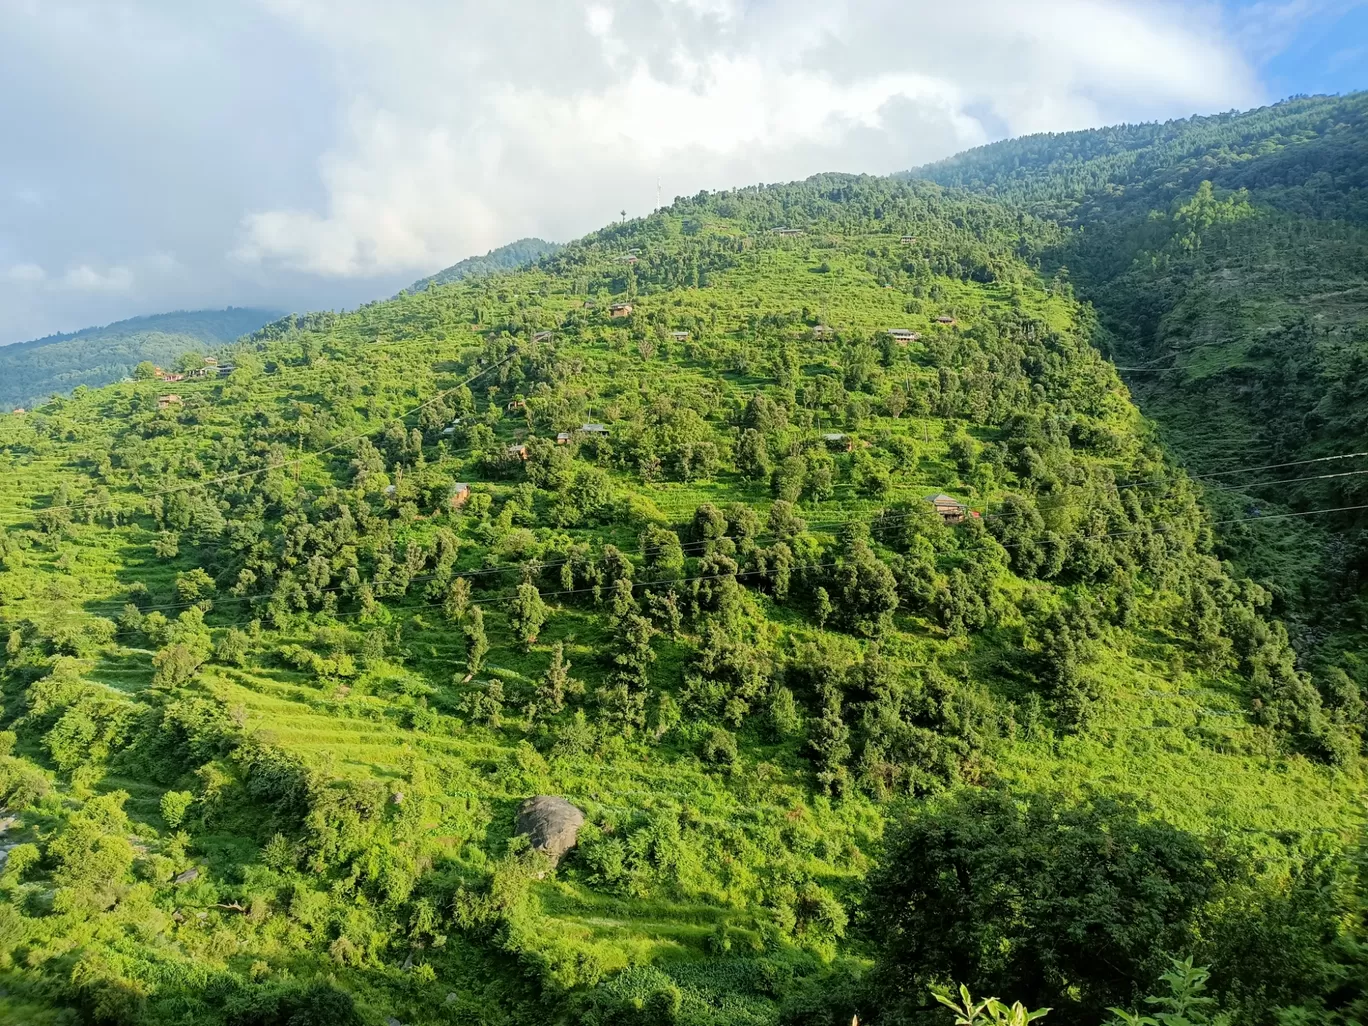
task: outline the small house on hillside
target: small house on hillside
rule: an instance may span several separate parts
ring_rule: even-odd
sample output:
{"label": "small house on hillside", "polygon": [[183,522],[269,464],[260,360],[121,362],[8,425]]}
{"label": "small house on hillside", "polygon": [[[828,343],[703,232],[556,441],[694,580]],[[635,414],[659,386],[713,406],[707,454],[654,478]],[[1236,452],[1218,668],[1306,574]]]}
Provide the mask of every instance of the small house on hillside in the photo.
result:
{"label": "small house on hillside", "polygon": [[229,375],[235,371],[235,365],[229,363],[227,364],[219,364],[217,368],[217,372],[220,377]]}
{"label": "small house on hillside", "polygon": [[508,457],[522,460],[526,460],[528,456],[528,447],[524,444],[517,444],[508,446],[505,452]]}
{"label": "small house on hillside", "polygon": [[801,236],[805,234],[804,230],[796,228],[782,227],[777,227],[770,230],[774,235],[786,237],[792,237]]}
{"label": "small house on hillside", "polygon": [[457,482],[452,485],[449,497],[449,505],[453,508],[458,508],[462,506],[469,500],[471,493],[470,484],[463,482]]}
{"label": "small house on hillside", "polygon": [[535,343],[549,341],[552,339],[553,335],[552,331],[546,330],[533,333],[531,340]]}
{"label": "small house on hillside", "polygon": [[687,331],[674,331],[670,333],[673,340],[681,342],[686,341],[690,338],[690,333]]}
{"label": "small house on hillside", "polygon": [[558,433],[555,440],[557,445],[568,445],[572,440],[572,433],[565,431],[563,431]]}
{"label": "small house on hillside", "polygon": [[26,410],[21,407],[17,407],[12,412],[14,416],[22,416],[26,415]]}
{"label": "small house on hillside", "polygon": [[969,510],[967,506],[943,493],[939,493],[925,498],[946,524],[959,524],[969,515],[979,517],[976,512]]}
{"label": "small house on hillside", "polygon": [[174,372],[164,372],[160,379],[166,382],[171,383],[183,381],[185,377],[184,373]]}
{"label": "small house on hillside", "polygon": [[507,410],[511,412],[516,411],[521,411],[526,409],[526,403],[524,399],[516,398],[509,401],[506,407]]}
{"label": "small house on hillside", "polygon": [[821,440],[830,448],[838,451],[851,452],[854,448],[854,441],[847,434],[836,432],[824,433]]}
{"label": "small house on hillside", "polygon": [[900,239],[900,243],[907,244],[915,243],[917,241],[917,237],[913,235],[903,235]]}
{"label": "small house on hillside", "polygon": [[635,264],[638,260],[638,256],[634,254],[627,254],[622,257],[623,262],[630,264]]}
{"label": "small house on hillside", "polygon": [[182,398],[176,394],[164,394],[159,396],[157,401],[159,409],[164,409],[174,405],[178,405],[182,404]]}
{"label": "small house on hillside", "polygon": [[203,364],[210,367],[218,367],[218,362],[217,357],[213,356],[203,356]]}
{"label": "small house on hillside", "polygon": [[825,325],[818,324],[812,328],[812,337],[815,339],[820,339],[828,337],[832,335],[833,329]]}
{"label": "small house on hillside", "polygon": [[909,329],[890,329],[885,333],[899,344],[906,345],[912,342],[920,339],[920,334]]}
{"label": "small house on hillside", "polygon": [[630,316],[633,311],[633,306],[629,303],[615,303],[610,306],[610,317],[617,318]]}
{"label": "small house on hillside", "polygon": [[956,318],[948,315],[940,315],[935,318],[935,323],[943,325],[953,325],[957,324]]}
{"label": "small house on hillside", "polygon": [[609,435],[609,429],[606,425],[599,423],[587,422],[581,425],[580,433],[591,436],[606,437]]}

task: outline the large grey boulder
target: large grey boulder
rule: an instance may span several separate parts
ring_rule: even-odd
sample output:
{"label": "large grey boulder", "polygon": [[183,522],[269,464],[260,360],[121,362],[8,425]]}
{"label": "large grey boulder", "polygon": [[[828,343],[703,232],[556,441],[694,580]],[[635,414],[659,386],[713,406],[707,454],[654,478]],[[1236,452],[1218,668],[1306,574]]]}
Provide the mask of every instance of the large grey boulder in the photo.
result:
{"label": "large grey boulder", "polygon": [[527,799],[519,806],[515,827],[517,834],[528,836],[533,848],[545,854],[554,866],[567,851],[575,846],[579,829],[583,826],[585,819],[583,812],[563,798],[550,796],[538,796]]}

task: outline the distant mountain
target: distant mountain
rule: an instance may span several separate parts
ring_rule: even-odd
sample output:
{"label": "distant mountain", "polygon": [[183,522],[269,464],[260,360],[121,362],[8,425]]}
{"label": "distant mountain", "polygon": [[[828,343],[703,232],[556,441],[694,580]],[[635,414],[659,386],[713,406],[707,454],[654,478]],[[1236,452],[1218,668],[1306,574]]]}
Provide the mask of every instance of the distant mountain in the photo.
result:
{"label": "distant mountain", "polygon": [[54,393],[66,394],[79,385],[98,386],[127,377],[139,362],[169,363],[186,351],[208,351],[250,333],[281,316],[280,311],[231,307],[221,310],[180,311],[134,318],[106,325],[0,347],[0,409],[36,405]]}
{"label": "distant mountain", "polygon": [[459,281],[474,275],[524,267],[548,255],[554,254],[563,248],[562,244],[547,241],[537,238],[525,238],[492,250],[481,257],[469,257],[431,276],[415,282],[407,291],[414,292],[425,291],[431,287]]}

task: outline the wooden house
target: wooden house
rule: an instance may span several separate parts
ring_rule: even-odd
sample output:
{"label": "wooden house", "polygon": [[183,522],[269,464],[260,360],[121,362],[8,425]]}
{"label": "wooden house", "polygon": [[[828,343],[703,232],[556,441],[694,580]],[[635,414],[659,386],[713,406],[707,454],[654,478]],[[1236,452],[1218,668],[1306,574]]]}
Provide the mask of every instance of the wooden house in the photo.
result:
{"label": "wooden house", "polygon": [[674,331],[670,333],[672,338],[676,341],[682,342],[683,341],[687,341],[690,337],[690,333],[687,331]]}
{"label": "wooden house", "polygon": [[633,311],[633,306],[629,303],[615,303],[610,306],[610,317],[617,318],[630,316]]}
{"label": "wooden house", "polygon": [[953,325],[957,324],[956,318],[948,315],[940,315],[935,318],[935,323],[945,325]]}
{"label": "wooden house", "polygon": [[925,498],[930,503],[935,511],[946,524],[957,524],[963,521],[969,512],[968,508],[963,504],[942,492]]}
{"label": "wooden house", "polygon": [[510,458],[514,458],[526,461],[528,454],[528,447],[524,444],[509,445],[506,450],[506,455]]}
{"label": "wooden house", "polygon": [[854,448],[854,440],[846,434],[837,432],[824,433],[821,440],[830,448],[839,451],[852,452]]}
{"label": "wooden house", "polygon": [[449,497],[449,504],[451,508],[460,508],[469,500],[471,493],[470,484],[463,482],[457,482],[452,485]]}
{"label": "wooden house", "polygon": [[909,329],[890,329],[885,333],[889,336],[896,342],[902,345],[906,345],[914,341],[920,340],[920,334]]}
{"label": "wooden house", "polygon": [[573,437],[570,432],[563,431],[558,433],[555,440],[557,445],[567,445],[571,442]]}
{"label": "wooden house", "polygon": [[182,398],[176,394],[164,394],[159,396],[157,401],[159,409],[165,409],[171,406],[182,404]]}

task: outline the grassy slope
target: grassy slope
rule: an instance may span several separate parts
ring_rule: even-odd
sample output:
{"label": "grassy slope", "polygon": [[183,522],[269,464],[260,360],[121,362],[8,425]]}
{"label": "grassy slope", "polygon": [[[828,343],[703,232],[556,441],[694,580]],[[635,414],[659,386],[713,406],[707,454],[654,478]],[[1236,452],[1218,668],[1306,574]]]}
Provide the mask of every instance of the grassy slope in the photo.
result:
{"label": "grassy slope", "polygon": [[[741,763],[727,774],[703,765],[687,729],[659,744],[605,737],[591,759],[548,759],[526,743],[532,732],[515,716],[499,731],[473,725],[457,714],[462,645],[439,611],[415,596],[386,606],[382,620],[402,628],[404,657],[342,687],[281,663],[272,652],[283,642],[309,640],[312,624],[269,637],[243,669],[211,665],[194,685],[235,709],[267,741],[341,776],[377,778],[401,786],[419,764],[436,787],[424,818],[439,852],[470,869],[483,866],[503,849],[516,801],[531,793],[564,793],[584,806],[592,823],[624,823],[660,809],[679,816],[697,863],[639,893],[619,894],[597,887],[573,861],[559,877],[535,883],[537,933],[517,939],[524,951],[573,944],[604,972],[655,965],[685,987],[686,1011],[703,1019],[726,1007],[737,1021],[768,1021],[774,1006],[746,969],[746,948],[762,945],[766,877],[779,863],[843,896],[853,894],[882,828],[881,804],[858,794],[837,803],[815,795],[796,742],[775,743],[759,725],[743,726]],[[1087,738],[1060,737],[1042,725],[994,743],[968,772],[969,778],[1144,793],[1159,813],[1193,829],[1299,833],[1347,824],[1361,781],[1356,773],[1334,774],[1278,752],[1244,718],[1237,684],[1181,669],[1181,646],[1169,637],[1117,633],[1095,669],[1111,692],[1096,732]],[[703,289],[637,297],[638,317],[660,309],[674,322],[696,317],[717,342],[746,340],[750,315],[808,307],[837,328],[867,333],[906,323],[931,336],[930,313],[953,309],[967,332],[981,309],[1016,303],[1045,323],[1068,327],[1075,315],[1070,303],[1030,285],[1024,290],[944,280],[939,306],[911,316],[903,310],[909,295],[866,271],[862,251],[887,239],[855,236],[817,252],[806,242],[764,247]],[[453,383],[452,366],[483,339],[463,313],[472,298],[456,285],[349,315],[321,343],[326,355],[303,367],[287,360],[242,388],[200,381],[181,386],[199,438],[207,441],[258,406],[320,401],[351,413],[344,424],[374,426],[339,386],[348,373],[366,379],[401,366],[414,399]],[[4,620],[49,623],[118,611],[133,581],[143,582],[159,602],[169,602],[175,573],[196,565],[191,553],[169,561],[152,554],[153,530],[140,521],[116,526],[76,525],[60,552],[34,547],[8,557],[0,588]],[[0,424],[0,523],[23,521],[69,481],[83,489],[84,459],[125,427],[107,415],[155,385],[123,384],[70,400],[61,414],[82,426],[80,440],[63,447],[35,435],[31,422],[11,417]],[[604,322],[562,345],[564,355],[584,361],[587,406],[605,419],[628,415],[639,387],[716,390],[733,399],[773,384],[766,377],[719,374],[686,358],[643,360]],[[499,956],[454,943],[427,956],[438,981],[415,986],[392,963],[337,970],[374,1015],[394,1014],[406,1022],[443,1021],[448,991],[470,1002],[484,980],[508,1003],[520,991]],[[558,639],[592,691],[603,641],[601,617],[578,606],[559,607],[530,655],[511,647],[495,588],[483,598],[493,643],[488,673],[512,684],[537,678]],[[327,965],[321,954],[294,955],[272,929],[213,913],[207,921],[166,928],[161,957],[232,966],[252,959]],[[949,639],[924,619],[901,616],[885,651],[904,666],[939,661],[1006,699],[1013,690],[994,675],[1004,636]],[[769,503],[767,491],[725,470],[709,482],[646,482],[615,470],[643,518],[679,523],[703,500]],[[946,455],[937,418],[874,418],[870,428],[926,438],[916,470],[896,482],[892,498],[917,499],[935,489],[968,494]],[[86,675],[137,702],[151,679],[151,652],[116,643],[103,648]],[[229,832],[195,837],[219,894],[239,894],[240,863],[254,859],[255,847]],[[564,280],[534,270],[498,279],[503,295],[540,295],[541,316],[553,324],[583,303]],[[820,534],[835,535],[837,520],[868,517],[879,505],[842,481],[833,500],[801,510]],[[148,838],[165,829],[156,810],[161,789],[113,774],[94,786],[129,790],[129,809]],[[828,632],[761,596],[750,596],[755,615],[790,644]],[[415,702],[401,687],[415,677],[434,687],[435,728],[407,726]],[[684,650],[664,642],[655,675],[676,688]],[[480,480],[474,461],[459,453],[438,458],[453,479]],[[734,928],[733,953],[719,956],[707,944],[720,922]],[[250,618],[226,599],[209,620],[220,627]],[[798,937],[786,942],[829,958],[830,944]],[[327,466],[310,458],[300,476],[324,480]],[[1140,431],[1138,416],[1122,403],[1117,423]],[[179,446],[165,435],[145,441],[145,453]],[[501,500],[513,485],[486,481],[480,486]],[[909,372],[926,369],[925,351],[912,350]],[[511,441],[520,425],[510,416],[500,432]],[[798,325],[785,330],[797,343],[807,333]],[[228,955],[221,937],[239,936]]]}

